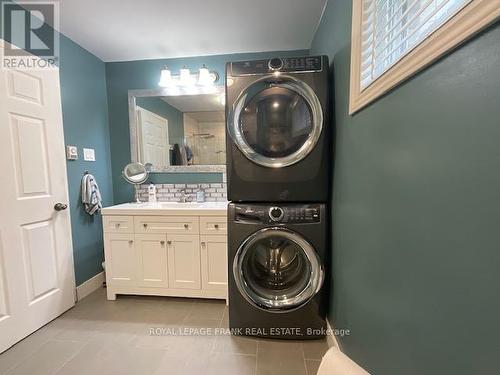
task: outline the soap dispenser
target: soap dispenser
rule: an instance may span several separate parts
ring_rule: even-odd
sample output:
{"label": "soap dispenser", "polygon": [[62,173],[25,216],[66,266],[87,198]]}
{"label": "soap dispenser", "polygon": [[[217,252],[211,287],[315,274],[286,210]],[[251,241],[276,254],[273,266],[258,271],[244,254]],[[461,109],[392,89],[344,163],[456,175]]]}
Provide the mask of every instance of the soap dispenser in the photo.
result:
{"label": "soap dispenser", "polygon": [[205,202],[205,192],[203,188],[199,188],[196,193],[196,199],[197,203],[201,203]]}
{"label": "soap dispenser", "polygon": [[148,201],[151,203],[156,203],[157,201],[156,189],[156,185],[152,184],[151,183],[148,187]]}

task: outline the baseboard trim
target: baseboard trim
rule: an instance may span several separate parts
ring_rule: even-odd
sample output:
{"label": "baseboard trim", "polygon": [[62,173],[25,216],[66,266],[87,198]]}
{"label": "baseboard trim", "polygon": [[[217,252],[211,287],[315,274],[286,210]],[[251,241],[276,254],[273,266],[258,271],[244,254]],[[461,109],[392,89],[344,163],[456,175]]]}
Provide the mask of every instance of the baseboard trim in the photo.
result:
{"label": "baseboard trim", "polygon": [[98,289],[102,287],[103,283],[105,280],[104,271],[103,271],[80,285],[76,288],[76,295],[77,301],[79,301]]}
{"label": "baseboard trim", "polygon": [[327,318],[327,329],[329,334],[327,336],[327,343],[330,348],[333,347],[337,348],[338,350],[342,351],[336,336],[334,335],[335,331],[332,327],[330,323]]}

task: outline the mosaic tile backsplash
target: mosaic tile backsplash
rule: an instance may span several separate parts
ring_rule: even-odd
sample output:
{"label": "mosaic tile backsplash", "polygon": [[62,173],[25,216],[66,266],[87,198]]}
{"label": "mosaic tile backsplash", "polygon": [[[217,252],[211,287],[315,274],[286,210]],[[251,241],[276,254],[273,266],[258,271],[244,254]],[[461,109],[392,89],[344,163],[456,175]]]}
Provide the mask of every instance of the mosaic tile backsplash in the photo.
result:
{"label": "mosaic tile backsplash", "polygon": [[[160,202],[175,202],[179,201],[182,195],[181,190],[185,191],[186,196],[192,196],[193,201],[196,201],[196,193],[199,189],[203,189],[205,192],[205,201],[209,202],[222,201],[227,201],[227,186],[225,182],[221,183],[211,183],[189,184],[156,184],[157,194],[157,200]],[[149,184],[144,184],[140,186],[139,194],[142,201],[148,201],[148,188]]]}

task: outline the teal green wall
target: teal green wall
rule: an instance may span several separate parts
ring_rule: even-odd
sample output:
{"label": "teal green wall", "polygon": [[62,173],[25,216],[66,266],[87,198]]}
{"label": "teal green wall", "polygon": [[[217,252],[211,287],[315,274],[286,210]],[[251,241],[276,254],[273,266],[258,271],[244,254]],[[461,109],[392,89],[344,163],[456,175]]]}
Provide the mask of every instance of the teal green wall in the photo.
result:
{"label": "teal green wall", "polygon": [[354,116],[348,116],[351,0],[330,0],[312,45],[311,54],[329,54],[333,67],[335,99],[333,105],[336,129],[333,198],[333,295],[330,319],[336,328],[350,328],[353,335],[340,339],[344,352],[375,375],[461,375],[498,373],[498,341],[500,309],[500,172],[500,25],[493,26]]}
{"label": "teal green wall", "polygon": [[[102,271],[103,252],[102,221],[100,215],[89,216],[85,213],[81,204],[80,185],[83,173],[86,169],[95,176],[99,184],[104,206],[113,205],[113,197],[107,105],[105,70],[105,64],[96,57],[66,37],[61,35],[61,50],[60,73],[62,106],[65,141],[66,145],[74,145],[78,147],[79,159],[75,161],[67,161],[67,170],[70,204],[76,281],[77,286]],[[83,147],[95,149],[96,162],[83,161]]]}
{"label": "teal green wall", "polygon": [[[217,71],[220,75],[219,85],[224,85],[225,62],[249,59],[268,58],[274,56],[295,56],[306,55],[309,51],[287,51],[281,52],[223,55],[184,58],[107,63],[106,68],[107,89],[111,143],[111,151],[114,195],[115,203],[121,203],[129,201],[133,198],[133,189],[121,178],[121,172],[124,166],[130,162],[129,124],[128,117],[128,90],[157,88],[161,69],[167,64],[174,73],[178,71],[185,65],[191,70],[196,72],[204,63],[212,70]],[[220,174],[194,174],[172,174],[161,177],[157,175],[153,178],[162,178],[167,182],[173,183],[194,182],[220,182],[221,178]]]}
{"label": "teal green wall", "polygon": [[136,99],[136,104],[141,107],[159,115],[160,116],[168,120],[168,127],[169,143],[173,145],[174,143],[183,144],[184,136],[184,124],[183,113],[160,98],[158,97],[144,97]]}

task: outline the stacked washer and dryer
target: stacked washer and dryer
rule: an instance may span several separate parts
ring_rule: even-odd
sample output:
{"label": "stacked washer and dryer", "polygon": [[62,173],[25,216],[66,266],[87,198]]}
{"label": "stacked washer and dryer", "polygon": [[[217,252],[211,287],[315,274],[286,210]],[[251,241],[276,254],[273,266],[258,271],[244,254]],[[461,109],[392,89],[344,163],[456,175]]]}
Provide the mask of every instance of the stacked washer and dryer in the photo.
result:
{"label": "stacked washer and dryer", "polygon": [[329,107],[328,60],[326,56],[315,56],[227,63],[226,67],[227,171],[229,208],[228,219],[229,323],[233,333],[278,338],[315,338],[324,336],[326,327],[327,265],[329,253],[329,234],[327,200],[330,189],[331,159],[331,132],[328,113]]}

